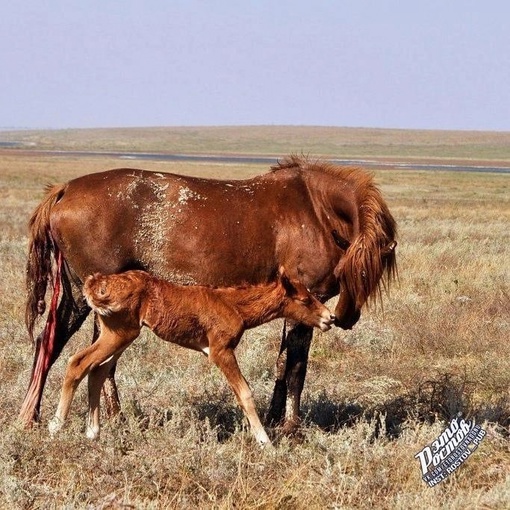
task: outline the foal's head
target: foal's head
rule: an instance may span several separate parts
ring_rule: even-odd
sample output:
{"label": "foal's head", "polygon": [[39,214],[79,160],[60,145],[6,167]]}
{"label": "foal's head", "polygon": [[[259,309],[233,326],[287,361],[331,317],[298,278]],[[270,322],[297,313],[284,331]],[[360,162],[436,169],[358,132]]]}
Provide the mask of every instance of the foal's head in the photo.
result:
{"label": "foal's head", "polygon": [[309,292],[300,280],[291,278],[286,274],[285,270],[282,266],[279,271],[279,281],[285,291],[283,311],[283,316],[312,327],[317,327],[324,331],[328,331],[331,327],[335,320],[335,316],[331,314],[327,307]]}
{"label": "foal's head", "polygon": [[86,278],[83,289],[83,292],[89,306],[100,315],[107,316],[120,311],[135,311],[140,305],[140,300],[146,288],[148,275],[141,271],[134,270],[123,273],[107,275],[97,273]]}

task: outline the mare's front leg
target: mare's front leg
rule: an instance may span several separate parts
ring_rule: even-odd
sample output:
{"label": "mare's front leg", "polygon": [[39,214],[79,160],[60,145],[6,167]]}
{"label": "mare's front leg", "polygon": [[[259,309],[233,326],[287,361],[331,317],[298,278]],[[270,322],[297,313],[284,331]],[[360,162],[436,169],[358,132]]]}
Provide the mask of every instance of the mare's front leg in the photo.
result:
{"label": "mare's front leg", "polygon": [[271,426],[283,425],[283,433],[293,433],[298,429],[300,421],[300,402],[306,374],[309,350],[313,334],[313,328],[300,324],[293,324],[289,330],[284,329],[280,351],[277,361],[276,370],[276,380],[272,400],[266,418],[266,425]]}
{"label": "mare's front leg", "polygon": [[241,372],[234,354],[233,348],[224,345],[220,346],[215,345],[215,338],[210,338],[210,352],[209,357],[221,370],[227,379],[235,395],[238,402],[249,422],[252,431],[258,443],[262,445],[271,445],[270,440],[261,422],[257,412],[251,390],[246,380],[243,376]]}

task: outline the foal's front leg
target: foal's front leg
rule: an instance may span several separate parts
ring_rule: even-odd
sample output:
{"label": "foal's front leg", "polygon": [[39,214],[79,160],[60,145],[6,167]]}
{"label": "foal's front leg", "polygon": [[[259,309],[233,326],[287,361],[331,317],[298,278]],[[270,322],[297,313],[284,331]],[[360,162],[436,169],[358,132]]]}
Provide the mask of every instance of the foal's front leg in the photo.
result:
{"label": "foal's front leg", "polygon": [[101,334],[100,338],[94,343],[88,347],[80,351],[70,358],[64,379],[61,396],[55,416],[48,424],[49,432],[53,435],[61,429],[68,415],[69,411],[76,389],[83,378],[95,367],[100,365],[118,352],[122,350],[133,341],[136,336],[127,338],[111,334]]}
{"label": "foal's front leg", "polygon": [[99,437],[100,427],[100,402],[101,392],[104,388],[104,384],[108,377],[113,366],[115,366],[119,358],[126,348],[115,354],[96,367],[91,370],[88,377],[88,391],[89,407],[86,430],[86,436],[90,439],[96,439]]}

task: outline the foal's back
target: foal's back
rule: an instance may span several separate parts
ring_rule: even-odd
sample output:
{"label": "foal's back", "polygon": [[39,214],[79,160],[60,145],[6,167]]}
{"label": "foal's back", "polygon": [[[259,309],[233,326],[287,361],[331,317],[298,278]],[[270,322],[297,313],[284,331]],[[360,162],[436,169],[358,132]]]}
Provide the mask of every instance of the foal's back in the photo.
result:
{"label": "foal's back", "polygon": [[290,279],[282,266],[275,282],[253,286],[230,288],[213,288],[201,286],[181,286],[157,278],[145,272],[136,270],[107,276],[99,274],[87,278],[84,287],[84,294],[91,307],[98,312],[110,330],[121,327],[138,328],[146,325],[164,340],[199,350],[204,350],[212,336],[231,338],[234,343],[238,341],[243,331],[280,317],[287,317],[311,327],[318,327],[324,331],[329,330],[334,319],[329,310],[312,295],[299,280]]}
{"label": "foal's back", "polygon": [[97,274],[87,278],[84,287],[84,294],[90,306],[100,314],[104,322],[110,323],[110,330],[121,321],[124,326],[141,328],[144,324],[165,340],[202,350],[207,341],[206,336],[217,335],[238,338],[243,331],[280,317],[287,317],[311,327],[317,327],[327,332],[335,318],[326,307],[311,294],[300,281],[289,278],[282,266],[275,282],[252,286],[229,288],[217,288],[177,285],[157,278],[143,271],[134,270],[108,276]]}
{"label": "foal's back", "polygon": [[96,274],[86,279],[83,291],[89,305],[100,314],[102,322],[106,323],[110,328],[119,322],[119,314],[122,315],[122,324],[140,328],[145,325],[161,338],[192,349],[203,350],[208,346],[207,334],[214,330],[218,335],[236,337],[245,329],[264,322],[266,318],[265,310],[278,308],[277,300],[281,301],[282,297],[277,291],[278,283],[255,286],[235,288],[213,288],[202,286],[183,286],[159,279],[143,271],[132,270],[123,273],[108,275]]}

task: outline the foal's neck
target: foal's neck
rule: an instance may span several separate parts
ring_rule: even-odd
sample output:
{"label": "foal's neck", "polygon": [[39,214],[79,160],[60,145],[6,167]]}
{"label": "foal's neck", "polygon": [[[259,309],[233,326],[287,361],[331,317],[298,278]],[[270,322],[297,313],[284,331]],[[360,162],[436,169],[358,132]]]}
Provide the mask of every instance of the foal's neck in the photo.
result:
{"label": "foal's neck", "polygon": [[255,286],[232,288],[219,288],[215,290],[237,311],[242,318],[246,328],[252,328],[276,318],[282,317],[284,309],[284,290],[276,283],[272,283]]}

